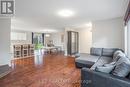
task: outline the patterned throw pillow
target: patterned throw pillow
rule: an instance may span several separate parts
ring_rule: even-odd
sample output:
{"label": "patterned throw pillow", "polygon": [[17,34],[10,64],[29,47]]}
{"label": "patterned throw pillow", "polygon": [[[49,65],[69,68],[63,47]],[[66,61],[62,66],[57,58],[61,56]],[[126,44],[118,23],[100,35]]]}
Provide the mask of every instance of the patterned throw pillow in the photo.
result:
{"label": "patterned throw pillow", "polygon": [[126,57],[125,53],[123,53],[123,52],[119,50],[117,51],[113,54],[113,60],[114,62],[119,61],[117,60],[121,57]]}
{"label": "patterned throw pillow", "polygon": [[116,63],[116,67],[117,66],[124,62],[130,64],[130,62],[129,58],[122,56],[121,55]]}
{"label": "patterned throw pillow", "polygon": [[126,77],[130,72],[130,64],[125,62],[122,63],[116,66],[114,70],[113,69],[112,74],[120,77]]}

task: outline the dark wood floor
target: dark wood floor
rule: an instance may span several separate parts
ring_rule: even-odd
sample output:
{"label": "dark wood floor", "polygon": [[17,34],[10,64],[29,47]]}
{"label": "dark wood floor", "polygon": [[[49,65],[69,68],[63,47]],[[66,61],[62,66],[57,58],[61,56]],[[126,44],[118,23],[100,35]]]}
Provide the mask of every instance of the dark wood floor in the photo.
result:
{"label": "dark wood floor", "polygon": [[59,55],[45,55],[42,57],[37,56],[37,58],[28,58],[16,60],[12,61],[12,68],[13,68],[11,73],[3,78],[0,79],[0,87],[80,87],[80,82],[79,84],[80,78],[80,69],[75,68],[74,58],[70,57],[66,57],[61,54],[57,54]]}

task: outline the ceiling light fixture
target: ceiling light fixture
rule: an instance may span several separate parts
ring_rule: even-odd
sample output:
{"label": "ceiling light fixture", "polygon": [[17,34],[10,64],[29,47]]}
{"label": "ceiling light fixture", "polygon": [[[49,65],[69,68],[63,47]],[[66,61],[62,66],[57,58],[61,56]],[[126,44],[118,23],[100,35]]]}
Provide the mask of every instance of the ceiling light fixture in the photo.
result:
{"label": "ceiling light fixture", "polygon": [[70,10],[62,10],[58,12],[59,15],[63,17],[70,17],[74,15],[74,12]]}
{"label": "ceiling light fixture", "polygon": [[50,37],[50,34],[45,34],[45,37]]}
{"label": "ceiling light fixture", "polygon": [[55,29],[41,29],[40,31],[44,33],[54,33],[58,31]]}
{"label": "ceiling light fixture", "polygon": [[92,27],[92,22],[90,22],[84,25],[88,26],[86,27]]}

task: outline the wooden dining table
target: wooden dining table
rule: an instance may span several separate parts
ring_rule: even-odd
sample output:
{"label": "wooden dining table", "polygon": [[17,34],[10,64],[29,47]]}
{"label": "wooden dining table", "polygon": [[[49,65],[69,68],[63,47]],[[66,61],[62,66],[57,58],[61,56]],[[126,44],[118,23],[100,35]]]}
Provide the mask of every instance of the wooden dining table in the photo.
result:
{"label": "wooden dining table", "polygon": [[54,47],[43,47],[44,50],[48,51],[48,53],[52,53],[50,52],[55,49],[57,53],[59,48],[61,51],[61,47],[57,46],[52,46]]}

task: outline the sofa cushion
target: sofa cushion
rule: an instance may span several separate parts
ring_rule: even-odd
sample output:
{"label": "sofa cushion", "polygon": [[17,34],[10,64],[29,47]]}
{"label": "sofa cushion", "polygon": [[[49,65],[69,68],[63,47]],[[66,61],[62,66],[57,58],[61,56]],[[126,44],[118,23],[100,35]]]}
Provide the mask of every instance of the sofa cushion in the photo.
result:
{"label": "sofa cushion", "polygon": [[105,67],[112,65],[114,65],[115,67],[116,63],[117,62],[111,62],[107,64],[102,65],[105,66],[107,66]]}
{"label": "sofa cushion", "polygon": [[130,72],[130,63],[129,63],[124,62],[116,66],[112,73],[114,75],[121,77],[126,77]]}
{"label": "sofa cushion", "polygon": [[100,57],[98,61],[89,69],[94,70],[96,70],[94,69],[98,66],[101,66],[105,64],[107,64],[111,62],[112,62],[112,57],[107,57],[103,56],[101,57]]}
{"label": "sofa cushion", "polygon": [[3,65],[1,66],[0,67],[0,78],[4,77],[5,76],[11,72],[11,67],[10,69],[9,65]]}
{"label": "sofa cushion", "polygon": [[97,66],[95,70],[101,72],[105,73],[109,73],[114,69],[115,65],[111,64],[107,64],[107,66],[105,65],[101,66]]}
{"label": "sofa cushion", "polygon": [[102,48],[96,48],[92,47],[90,50],[90,54],[92,55],[101,56],[102,54]]}
{"label": "sofa cushion", "polygon": [[117,48],[103,48],[102,55],[103,56],[113,57],[114,52],[117,50],[120,50]]}
{"label": "sofa cushion", "polygon": [[127,78],[130,80],[130,73],[129,73]]}
{"label": "sofa cushion", "polygon": [[75,54],[75,58],[76,58],[80,57],[80,53],[76,53],[78,54]]}
{"label": "sofa cushion", "polygon": [[75,62],[77,62],[85,64],[92,62],[90,63],[95,63],[99,58],[101,56],[95,56],[83,53],[79,55],[81,56],[77,58],[76,57]]}

